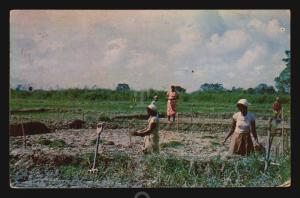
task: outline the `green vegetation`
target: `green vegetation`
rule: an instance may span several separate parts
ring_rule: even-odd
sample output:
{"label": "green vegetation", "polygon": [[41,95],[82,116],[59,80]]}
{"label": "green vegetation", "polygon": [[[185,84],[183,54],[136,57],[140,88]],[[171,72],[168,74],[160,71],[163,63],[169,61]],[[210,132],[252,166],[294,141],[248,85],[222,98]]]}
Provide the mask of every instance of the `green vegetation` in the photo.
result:
{"label": "green vegetation", "polygon": [[282,59],[282,60],[286,65],[285,69],[283,69],[279,75],[274,79],[276,88],[281,92],[285,92],[290,93],[290,88],[291,76],[290,72],[291,64],[291,52],[290,50],[286,50],[285,52],[286,58]]}
{"label": "green vegetation", "polygon": [[[100,139],[100,144],[111,144],[111,141],[108,141],[104,139]],[[97,137],[96,139],[92,140],[90,144],[93,145],[95,145],[97,141]]]}
{"label": "green vegetation", "polygon": [[154,181],[146,187],[236,187],[275,186],[287,180],[290,173],[289,170],[289,159],[283,157],[280,166],[271,166],[268,172],[263,173],[264,163],[259,160],[259,156],[255,155],[246,158],[242,158],[235,161],[234,162],[224,161],[217,157],[208,162],[191,163],[179,158],[173,157],[152,156],[146,164],[146,171],[148,179]]}
{"label": "green vegetation", "polygon": [[[98,180],[107,179],[128,184],[133,184],[139,180],[143,180],[148,182],[143,184],[144,187],[265,187],[276,186],[284,182],[289,179],[290,171],[290,156],[281,156],[276,159],[279,165],[271,165],[267,172],[264,172],[264,162],[261,160],[262,156],[254,154],[246,158],[241,158],[229,161],[223,161],[218,156],[208,161],[198,161],[192,162],[182,158],[173,156],[151,155],[147,156],[143,156],[140,166],[143,170],[137,178],[137,165],[132,158],[123,153],[115,153],[111,158],[101,156],[98,161],[98,175],[92,175],[87,173],[86,164],[69,165],[59,166],[60,173],[60,177],[66,179],[80,178],[84,180]],[[91,163],[92,159],[92,153],[88,157]]]}
{"label": "green vegetation", "polygon": [[61,148],[68,147],[71,145],[69,145],[63,140],[59,139],[53,140],[54,141],[44,138],[39,138],[37,143],[38,143],[42,145],[48,146],[54,148]]}
{"label": "green vegetation", "polygon": [[162,143],[161,142],[160,147],[163,148],[169,147],[173,148],[177,148],[183,146],[184,146],[184,144],[178,141],[168,141],[170,142]]}
{"label": "green vegetation", "polygon": [[215,147],[218,146],[220,146],[220,142],[214,141],[210,141],[211,145]]}
{"label": "green vegetation", "polygon": [[[24,91],[18,91],[11,89],[11,99],[30,99],[34,101],[43,100],[47,100],[52,101],[56,100],[63,101],[74,101],[74,100],[83,102],[102,101],[125,101],[129,102],[133,104],[133,98],[136,98],[136,103],[138,103],[142,100],[146,102],[146,103],[151,101],[154,95],[158,95],[159,101],[166,101],[165,91],[152,90],[136,91],[118,91],[102,89],[91,90],[87,89],[77,89],[55,90],[36,90],[32,92]],[[244,91],[233,91],[211,92],[198,91],[191,93],[187,93],[181,92],[179,101],[190,102],[201,102],[210,103],[214,102],[225,103],[235,103],[238,99],[243,98],[247,98],[252,104],[259,103],[270,103],[274,102],[276,96],[279,96],[284,104],[290,103],[290,97],[288,94],[278,93],[266,93],[262,94],[258,93],[256,94],[248,93]]]}
{"label": "green vegetation", "polygon": [[93,153],[86,154],[82,156],[78,156],[76,163],[71,164],[67,165],[59,166],[60,176],[61,178],[66,179],[80,178],[84,180],[96,179],[97,180],[106,178],[110,178],[114,180],[118,180],[122,182],[125,182],[132,179],[134,168],[134,163],[126,153],[115,152],[117,153],[113,153],[111,157],[103,156],[99,156],[97,159],[97,164],[98,174],[96,175],[89,174],[87,171],[87,167],[91,167],[93,160]]}
{"label": "green vegetation", "polygon": [[[16,116],[29,118],[33,120],[41,121],[46,120],[63,120],[84,119],[88,122],[105,121],[110,121],[116,115],[146,114],[145,108],[151,102],[151,97],[155,94],[159,95],[159,100],[157,104],[160,113],[164,113],[166,108],[165,92],[151,90],[148,95],[143,93],[145,101],[134,103],[132,100],[134,96],[134,91],[124,92],[121,94],[116,91],[106,90],[82,90],[76,89],[72,91],[68,90],[54,91],[34,91],[30,93],[19,91],[11,91],[10,110],[40,108],[51,109],[45,112],[17,113],[12,114],[12,119]],[[214,114],[225,113],[230,115],[237,111],[236,102],[241,98],[246,98],[251,104],[248,110],[258,116],[272,116],[272,111],[271,107],[277,94],[246,94],[235,92],[205,93],[207,92],[196,92],[191,94],[183,93],[180,94],[180,98],[177,103],[177,109],[179,113],[185,113],[190,114],[191,112],[195,113]],[[290,118],[290,95],[280,95],[283,105],[285,118]],[[97,96],[95,100],[91,100],[85,97],[85,93],[93,94]],[[136,92],[138,96],[142,92]]]}

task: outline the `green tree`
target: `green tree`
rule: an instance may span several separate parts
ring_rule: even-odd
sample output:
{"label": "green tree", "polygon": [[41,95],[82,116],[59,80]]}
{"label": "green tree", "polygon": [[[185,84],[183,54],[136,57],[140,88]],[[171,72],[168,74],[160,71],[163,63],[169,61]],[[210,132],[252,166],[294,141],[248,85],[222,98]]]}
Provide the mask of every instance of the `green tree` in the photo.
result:
{"label": "green tree", "polygon": [[244,91],[243,88],[239,87],[237,89],[234,85],[231,90],[233,92],[243,92]]}
{"label": "green tree", "polygon": [[205,83],[200,86],[200,91],[209,92],[218,92],[225,91],[225,89],[222,84],[218,83]]}
{"label": "green tree", "polygon": [[273,86],[268,86],[268,85],[264,83],[260,83],[259,85],[254,88],[254,92],[257,93],[275,93],[275,88],[274,90]]}
{"label": "green tree", "polygon": [[283,63],[284,61],[286,65],[286,68],[281,72],[279,76],[274,79],[276,88],[277,88],[279,92],[291,93],[290,92],[290,76],[291,58],[291,54],[290,50],[285,50],[286,58],[282,59]]}
{"label": "green tree", "polygon": [[256,91],[252,88],[248,88],[247,90],[247,94],[248,93],[252,94]]}
{"label": "green tree", "polygon": [[180,86],[175,86],[175,90],[178,92],[185,93],[186,91],[186,89]]}
{"label": "green tree", "polygon": [[116,88],[117,91],[129,91],[130,89],[129,85],[125,83],[119,83]]}

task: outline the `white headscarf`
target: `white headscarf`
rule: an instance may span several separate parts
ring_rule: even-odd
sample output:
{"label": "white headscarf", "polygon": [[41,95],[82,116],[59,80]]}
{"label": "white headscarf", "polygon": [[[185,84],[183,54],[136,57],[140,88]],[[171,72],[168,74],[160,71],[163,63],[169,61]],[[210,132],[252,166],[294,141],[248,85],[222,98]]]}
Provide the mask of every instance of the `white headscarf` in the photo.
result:
{"label": "white headscarf", "polygon": [[237,103],[237,104],[241,104],[247,107],[251,104],[246,100],[248,99],[240,99]]}
{"label": "white headscarf", "polygon": [[149,106],[148,104],[148,108],[156,112],[157,112],[157,109],[156,104],[155,106],[152,102]]}

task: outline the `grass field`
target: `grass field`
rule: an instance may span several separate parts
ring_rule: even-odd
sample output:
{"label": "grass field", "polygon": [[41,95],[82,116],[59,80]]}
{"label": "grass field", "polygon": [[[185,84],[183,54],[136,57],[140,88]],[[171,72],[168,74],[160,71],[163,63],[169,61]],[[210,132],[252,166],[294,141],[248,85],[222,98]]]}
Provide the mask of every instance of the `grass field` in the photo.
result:
{"label": "grass field", "polygon": [[[26,117],[30,116],[30,118],[35,120],[46,119],[52,120],[63,119],[82,119],[83,112],[87,116],[94,116],[95,114],[111,117],[119,115],[146,114],[146,106],[151,102],[150,100],[137,103],[136,105],[128,101],[100,101],[78,100],[68,100],[38,99],[10,99],[10,110],[29,109],[34,109],[43,108],[50,109],[50,111],[29,113],[17,113],[11,114],[21,117]],[[204,114],[220,114],[224,113],[228,114],[232,114],[238,111],[236,107],[235,103],[225,103],[205,101],[193,102],[188,102],[178,101],[177,106],[177,111],[181,114],[201,113]],[[258,116],[263,116],[268,117],[272,115],[272,108],[271,110],[272,103],[252,103],[248,110]],[[290,104],[283,104],[285,120],[290,118]],[[166,101],[158,101],[157,104],[160,113],[164,113],[166,110]]]}

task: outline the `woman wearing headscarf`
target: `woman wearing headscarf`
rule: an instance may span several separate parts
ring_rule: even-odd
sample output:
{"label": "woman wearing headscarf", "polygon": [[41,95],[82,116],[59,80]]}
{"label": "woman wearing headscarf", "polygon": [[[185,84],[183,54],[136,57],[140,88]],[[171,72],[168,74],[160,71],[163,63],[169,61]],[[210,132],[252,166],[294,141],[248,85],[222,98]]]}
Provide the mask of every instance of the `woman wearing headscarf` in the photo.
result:
{"label": "woman wearing headscarf", "polygon": [[159,153],[159,119],[157,115],[157,109],[155,105],[151,104],[147,107],[147,111],[149,116],[148,122],[148,126],[144,129],[133,132],[132,132],[128,135],[133,136],[139,136],[144,137],[144,141],[143,152],[146,154],[155,153]]}
{"label": "woman wearing headscarf", "polygon": [[[158,109],[157,106],[158,97],[156,94],[153,98],[153,99],[150,104],[153,105]],[[159,113],[157,109],[157,117],[159,117]]]}
{"label": "woman wearing headscarf", "polygon": [[173,84],[171,87],[171,90],[167,92],[166,97],[167,95],[167,115],[169,123],[170,121],[170,117],[173,117],[173,122],[175,121],[176,111],[176,100],[178,99],[178,95],[175,89],[175,87]]}
{"label": "woman wearing headscarf", "polygon": [[255,121],[255,117],[252,113],[248,112],[248,108],[249,102],[245,99],[240,99],[237,103],[237,107],[240,111],[236,113],[233,116],[232,124],[231,129],[229,133],[223,142],[223,144],[225,143],[228,138],[232,135],[229,152],[232,154],[247,155],[254,151],[254,148],[252,140],[250,133],[252,133],[254,140],[255,146],[259,147],[258,139],[256,131]]}

